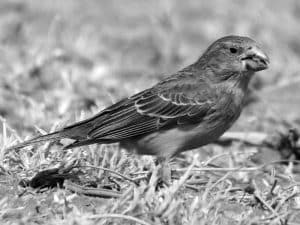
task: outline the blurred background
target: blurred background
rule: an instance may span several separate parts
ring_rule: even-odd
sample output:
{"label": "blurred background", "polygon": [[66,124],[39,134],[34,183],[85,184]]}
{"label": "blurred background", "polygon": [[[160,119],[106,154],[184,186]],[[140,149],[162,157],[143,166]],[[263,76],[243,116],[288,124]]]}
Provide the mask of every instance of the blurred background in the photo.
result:
{"label": "blurred background", "polygon": [[[249,1],[233,0],[184,0],[25,0],[0,0],[0,218],[1,224],[11,220],[21,224],[100,224],[98,218],[92,223],[88,216],[116,213],[135,216],[157,224],[300,224],[299,174],[300,164],[279,164],[277,160],[300,159],[300,149],[294,144],[300,136],[295,133],[285,131],[290,128],[300,128],[300,0],[253,0]],[[156,189],[155,173],[140,180],[139,185],[134,185],[107,172],[96,168],[100,166],[136,179],[140,173],[153,171],[155,164],[151,157],[133,155],[114,145],[94,145],[62,152],[61,143],[47,143],[22,151],[5,151],[6,147],[40,133],[49,132],[71,123],[88,117],[120,99],[151,86],[163,78],[194,62],[212,42],[219,38],[231,34],[249,36],[260,44],[271,60],[270,68],[257,74],[252,81],[247,106],[232,130],[248,135],[252,131],[268,134],[283,130],[284,134],[269,142],[274,145],[260,146],[249,146],[239,141],[222,145],[209,145],[194,151],[190,151],[176,157],[173,167],[183,169],[191,165],[195,158],[198,167],[204,167],[212,163],[219,171],[204,171],[193,174],[189,184],[178,191],[177,181],[170,188]],[[80,172],[75,182],[85,187],[101,188],[125,193],[121,199],[92,198],[61,189],[55,189],[36,194],[32,190],[22,189],[19,184],[30,184],[28,179],[50,168],[59,168],[58,177],[62,177],[61,168],[75,161],[81,164],[71,172]],[[45,172],[40,183],[49,183],[57,175]],[[162,213],[155,214],[167,200],[173,199],[169,208]],[[250,167],[248,172],[237,171]],[[64,175],[69,179],[70,169]],[[239,169],[231,174],[231,168]],[[176,180],[184,173],[179,173]]]}
{"label": "blurred background", "polygon": [[35,125],[47,131],[74,121],[91,115],[121,98],[135,93],[155,83],[160,79],[195,61],[210,43],[223,36],[232,34],[249,36],[261,44],[272,60],[270,69],[260,72],[253,81],[251,88],[255,91],[251,99],[257,103],[254,108],[249,107],[235,128],[247,130],[272,130],[277,121],[280,125],[283,119],[298,125],[300,93],[299,89],[300,73],[300,43],[299,39],[300,29],[300,2],[296,0],[279,1],[269,0],[243,1],[233,0],[229,1],[217,0],[204,1],[192,0],[155,0],[151,1],[139,0],[42,0],[29,0],[25,1],[11,0],[1,0],[0,8],[0,116],[21,135],[28,135],[35,131]]}

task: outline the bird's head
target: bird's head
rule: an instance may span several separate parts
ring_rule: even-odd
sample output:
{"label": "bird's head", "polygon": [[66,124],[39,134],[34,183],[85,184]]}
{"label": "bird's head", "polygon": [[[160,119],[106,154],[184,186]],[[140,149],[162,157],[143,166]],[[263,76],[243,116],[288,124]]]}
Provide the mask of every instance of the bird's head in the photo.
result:
{"label": "bird's head", "polygon": [[247,37],[237,36],[227,36],[217,40],[212,44],[208,48],[198,61],[199,65],[204,65],[212,70],[214,74],[222,78],[227,79],[232,74],[253,74],[254,72],[264,70],[268,68],[269,63],[269,59],[268,57],[255,41]]}

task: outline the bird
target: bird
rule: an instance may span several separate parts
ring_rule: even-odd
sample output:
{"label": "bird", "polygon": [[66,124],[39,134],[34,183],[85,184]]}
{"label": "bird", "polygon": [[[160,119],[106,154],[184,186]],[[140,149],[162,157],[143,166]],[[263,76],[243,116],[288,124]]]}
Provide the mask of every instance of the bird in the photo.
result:
{"label": "bird", "polygon": [[153,155],[161,159],[170,159],[179,153],[201,147],[217,140],[224,132],[230,128],[239,117],[243,108],[243,103],[247,94],[249,82],[255,73],[268,68],[270,62],[269,58],[260,45],[252,39],[245,36],[230,35],[221,38],[212,43],[194,63],[163,79],[153,86],[121,100],[104,109],[90,118],[72,124],[52,133],[36,137],[13,146],[8,149],[18,149],[44,141],[57,141],[61,139],[72,139],[72,143],[63,148],[68,149],[93,144],[107,144],[116,143],[134,153],[145,155]]}

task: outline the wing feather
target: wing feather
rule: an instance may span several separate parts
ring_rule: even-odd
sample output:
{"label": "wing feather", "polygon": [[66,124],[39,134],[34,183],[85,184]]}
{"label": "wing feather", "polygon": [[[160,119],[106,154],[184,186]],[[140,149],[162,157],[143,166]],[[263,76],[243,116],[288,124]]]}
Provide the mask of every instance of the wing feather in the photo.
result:
{"label": "wing feather", "polygon": [[157,129],[157,125],[156,122],[152,121],[145,121],[136,125],[138,124],[133,124],[129,126],[116,129],[107,134],[103,134],[103,135],[104,136],[99,138],[110,139],[119,139],[119,140],[141,135]]}
{"label": "wing feather", "polygon": [[139,136],[156,131],[160,129],[168,129],[173,126],[187,124],[202,120],[208,112],[213,101],[208,101],[210,97],[209,92],[209,86],[202,81],[197,83],[189,81],[183,81],[181,76],[181,83],[174,79],[170,80],[171,83],[165,82],[146,90],[131,97],[123,100],[109,107],[87,121],[91,125],[89,126],[82,122],[80,126],[90,127],[84,138],[75,143],[80,145],[80,141],[93,140],[109,142],[114,142]]}

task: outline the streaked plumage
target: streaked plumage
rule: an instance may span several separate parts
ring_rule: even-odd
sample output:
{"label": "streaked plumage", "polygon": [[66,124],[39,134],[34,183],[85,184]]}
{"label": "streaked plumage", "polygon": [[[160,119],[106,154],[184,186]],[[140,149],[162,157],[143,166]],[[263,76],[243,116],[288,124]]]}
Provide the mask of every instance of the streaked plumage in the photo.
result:
{"label": "streaked plumage", "polygon": [[65,148],[69,148],[96,143],[110,143],[119,142],[129,150],[133,149],[140,154],[150,154],[169,158],[179,152],[202,146],[215,140],[220,136],[231,126],[241,113],[243,102],[251,76],[257,71],[267,69],[268,58],[252,39],[246,37],[228,36],[215,41],[196,62],[162,81],[156,85],[128,98],[124,99],[102,111],[93,117],[66,127],[59,131],[24,142],[10,148],[19,148],[42,141],[69,138],[76,141]]}

